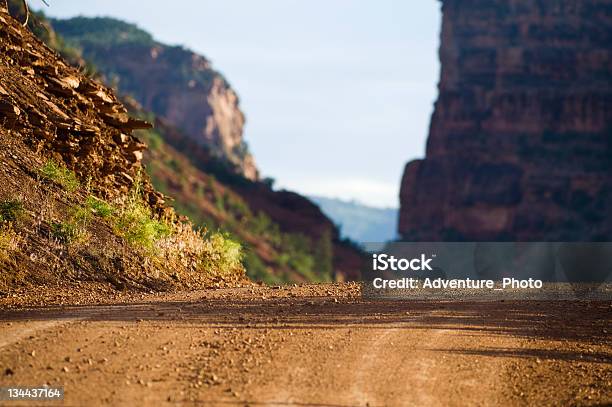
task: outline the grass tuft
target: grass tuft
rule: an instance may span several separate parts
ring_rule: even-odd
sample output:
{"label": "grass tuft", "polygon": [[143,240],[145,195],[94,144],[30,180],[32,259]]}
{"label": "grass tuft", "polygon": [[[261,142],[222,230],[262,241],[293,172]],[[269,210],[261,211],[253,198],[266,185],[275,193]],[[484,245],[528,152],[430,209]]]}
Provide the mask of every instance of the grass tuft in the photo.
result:
{"label": "grass tuft", "polygon": [[50,226],[51,236],[58,241],[62,243],[72,245],[86,242],[89,238],[89,235],[83,226],[80,225],[75,222],[57,222],[53,221]]}
{"label": "grass tuft", "polygon": [[19,246],[20,236],[10,227],[2,227],[0,230],[0,262],[4,262],[10,259],[10,254],[16,251]]}
{"label": "grass tuft", "polygon": [[243,254],[241,245],[223,233],[218,232],[209,237],[201,258],[201,264],[204,269],[209,272],[214,272],[218,274],[233,273],[243,268],[242,264]]}
{"label": "grass tuft", "polygon": [[22,218],[24,211],[23,203],[18,200],[5,200],[0,202],[0,224],[17,222],[18,220]]}
{"label": "grass tuft", "polygon": [[130,201],[121,211],[115,222],[115,231],[126,239],[131,244],[137,245],[149,250],[153,249],[156,242],[163,237],[170,235],[172,229],[165,223],[153,218],[150,208],[143,201]]}
{"label": "grass tuft", "polygon": [[108,203],[92,195],[89,195],[86,201],[86,207],[94,214],[102,218],[110,218],[115,212],[115,208]]}
{"label": "grass tuft", "polygon": [[141,180],[139,175],[131,190],[127,201],[114,220],[114,229],[117,234],[124,237],[129,243],[143,248],[149,251],[153,250],[156,242],[161,239],[172,234],[172,228],[170,224],[155,218],[150,207],[143,200],[141,194]]}
{"label": "grass tuft", "polygon": [[54,182],[58,184],[68,192],[73,192],[79,188],[80,183],[74,172],[68,169],[52,160],[48,160],[39,170],[41,176],[46,179]]}
{"label": "grass tuft", "polygon": [[55,221],[51,222],[50,227],[51,236],[60,242],[71,245],[82,244],[88,241],[90,237],[87,229],[92,217],[92,211],[86,206],[76,206],[70,210],[70,217],[68,221]]}

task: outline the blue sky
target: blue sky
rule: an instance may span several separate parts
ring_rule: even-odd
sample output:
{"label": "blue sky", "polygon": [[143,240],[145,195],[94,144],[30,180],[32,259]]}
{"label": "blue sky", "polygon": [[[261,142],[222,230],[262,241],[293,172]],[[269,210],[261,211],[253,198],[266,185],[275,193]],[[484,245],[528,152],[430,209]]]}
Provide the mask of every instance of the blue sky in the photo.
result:
{"label": "blue sky", "polygon": [[247,118],[245,135],[263,175],[275,178],[278,186],[305,193],[356,200],[376,206],[398,206],[399,183],[404,163],[423,154],[439,73],[438,52],[441,4],[435,0],[191,0],[172,2],[156,0],[49,0],[51,7],[44,7],[32,0],[32,5],[55,17],[106,15],[136,23],[162,42],[183,45],[205,55],[227,78],[241,98],[241,107]]}

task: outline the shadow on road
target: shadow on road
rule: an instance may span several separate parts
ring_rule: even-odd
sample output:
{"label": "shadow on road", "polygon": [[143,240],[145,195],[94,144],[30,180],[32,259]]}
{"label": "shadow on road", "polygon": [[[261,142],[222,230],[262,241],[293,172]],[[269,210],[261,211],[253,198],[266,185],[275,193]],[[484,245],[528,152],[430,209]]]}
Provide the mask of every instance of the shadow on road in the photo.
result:
{"label": "shadow on road", "polygon": [[[204,299],[196,301],[148,302],[109,305],[55,306],[0,311],[0,322],[83,318],[90,321],[123,321],[131,323],[150,322],[162,324],[172,321],[174,327],[180,330],[181,324],[205,328],[218,327],[234,327],[242,329],[374,329],[383,327],[387,329],[459,330],[465,335],[477,334],[506,335],[526,338],[558,340],[574,340],[585,344],[610,343],[611,337],[607,330],[612,326],[611,302],[583,302],[577,303],[565,301],[475,302],[397,301],[385,301],[356,298],[335,303],[324,297],[282,297],[267,299]],[[486,349],[470,352],[490,356],[507,356],[512,352],[525,352],[514,356],[536,357],[552,359],[595,361],[612,361],[612,355],[605,354],[528,350]]]}
{"label": "shadow on road", "polygon": [[445,353],[463,354],[465,355],[478,356],[522,358],[528,358],[532,359],[537,358],[544,360],[558,360],[582,362],[603,363],[608,364],[612,363],[612,354],[593,352],[579,352],[563,350],[540,349],[510,348],[498,348],[476,349],[467,350],[463,349],[434,349],[428,348],[429,351],[437,351]]}

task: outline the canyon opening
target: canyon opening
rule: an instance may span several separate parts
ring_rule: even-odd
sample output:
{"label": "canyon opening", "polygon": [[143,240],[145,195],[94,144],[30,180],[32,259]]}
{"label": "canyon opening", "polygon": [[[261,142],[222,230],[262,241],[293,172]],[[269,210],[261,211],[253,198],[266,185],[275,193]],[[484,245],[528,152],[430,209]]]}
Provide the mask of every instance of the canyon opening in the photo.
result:
{"label": "canyon opening", "polygon": [[188,0],[181,2],[72,1],[0,0],[0,403],[8,405],[310,405],[314,406],[495,405],[612,405],[612,219],[612,7],[609,0],[440,0],[412,1]]}

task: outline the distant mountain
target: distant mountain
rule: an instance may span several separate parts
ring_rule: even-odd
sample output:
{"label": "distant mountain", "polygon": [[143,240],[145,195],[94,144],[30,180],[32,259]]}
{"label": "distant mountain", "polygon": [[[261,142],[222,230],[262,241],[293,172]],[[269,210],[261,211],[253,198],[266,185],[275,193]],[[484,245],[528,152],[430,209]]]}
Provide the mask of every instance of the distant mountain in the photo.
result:
{"label": "distant mountain", "polygon": [[335,222],[340,227],[342,236],[360,243],[369,242],[384,242],[395,239],[397,231],[398,210],[393,208],[379,208],[367,206],[355,201],[346,201],[338,199],[328,198],[316,196],[308,196],[311,200],[320,206],[321,210]]}

